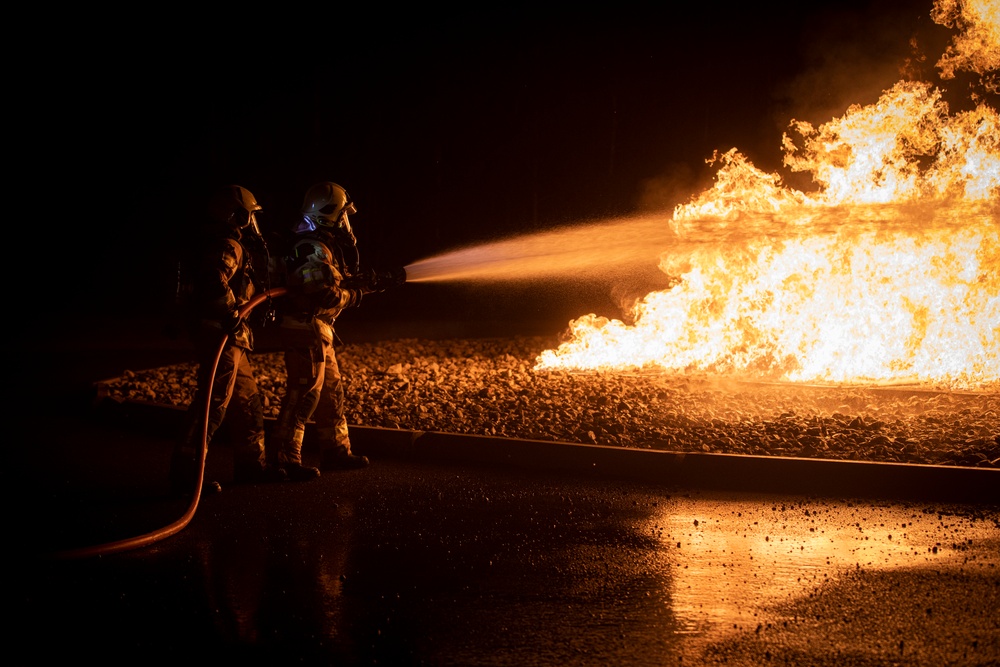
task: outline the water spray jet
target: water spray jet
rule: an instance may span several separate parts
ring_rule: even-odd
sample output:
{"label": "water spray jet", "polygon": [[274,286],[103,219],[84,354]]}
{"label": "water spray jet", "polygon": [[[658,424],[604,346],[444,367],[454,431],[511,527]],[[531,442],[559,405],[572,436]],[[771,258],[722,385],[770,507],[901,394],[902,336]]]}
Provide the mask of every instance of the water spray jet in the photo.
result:
{"label": "water spray jet", "polygon": [[536,281],[541,279],[575,281],[608,281],[610,277],[636,272],[637,268],[656,267],[660,253],[676,243],[677,237],[669,223],[669,213],[624,218],[614,218],[464,247],[415,262],[405,267],[408,282],[497,282]]}

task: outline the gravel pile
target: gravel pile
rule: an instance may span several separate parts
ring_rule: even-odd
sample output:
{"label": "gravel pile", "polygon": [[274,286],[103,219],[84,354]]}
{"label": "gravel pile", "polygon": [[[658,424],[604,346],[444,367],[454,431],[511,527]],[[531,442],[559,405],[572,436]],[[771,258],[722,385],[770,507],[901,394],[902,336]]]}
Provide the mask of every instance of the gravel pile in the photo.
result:
{"label": "gravel pile", "polygon": [[[518,337],[501,339],[428,340],[414,339],[350,344],[337,351],[345,381],[349,422],[358,425],[584,443],[648,449],[970,466],[1000,468],[1000,387],[981,392],[942,392],[916,388],[810,387],[738,382],[702,376],[548,372],[532,371],[536,355],[557,345],[553,337]],[[128,373],[105,384],[113,398],[179,406],[190,404],[194,393],[195,366],[183,364]],[[266,353],[254,357],[268,416],[277,416],[285,380],[280,353]]]}

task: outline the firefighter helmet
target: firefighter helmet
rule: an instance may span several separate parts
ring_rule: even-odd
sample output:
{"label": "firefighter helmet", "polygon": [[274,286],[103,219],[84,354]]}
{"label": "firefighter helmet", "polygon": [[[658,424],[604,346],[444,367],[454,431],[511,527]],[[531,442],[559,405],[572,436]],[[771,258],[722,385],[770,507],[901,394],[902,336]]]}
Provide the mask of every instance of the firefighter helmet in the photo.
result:
{"label": "firefighter helmet", "polygon": [[213,198],[210,204],[211,214],[217,221],[226,224],[242,229],[250,225],[256,226],[253,213],[262,209],[251,192],[245,188],[235,185],[229,185],[219,190]]}
{"label": "firefighter helmet", "polygon": [[302,208],[302,215],[320,227],[337,228],[341,226],[341,218],[344,213],[355,214],[357,210],[347,191],[341,186],[332,182],[322,182],[310,187],[305,196]]}

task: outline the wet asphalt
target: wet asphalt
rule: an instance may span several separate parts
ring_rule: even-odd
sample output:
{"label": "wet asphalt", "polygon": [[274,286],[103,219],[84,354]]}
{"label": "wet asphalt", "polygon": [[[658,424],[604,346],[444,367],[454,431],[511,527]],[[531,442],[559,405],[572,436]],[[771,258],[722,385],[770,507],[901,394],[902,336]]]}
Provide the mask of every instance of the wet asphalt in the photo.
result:
{"label": "wet asphalt", "polygon": [[[895,468],[854,469],[865,485],[818,484],[822,478],[851,479],[843,467],[760,468],[760,463],[713,459],[692,469],[681,461],[580,448],[447,438],[356,429],[356,447],[373,459],[367,470],[328,473],[309,483],[232,486],[229,446],[222,437],[209,452],[208,475],[222,482],[223,493],[202,497],[190,522],[179,533],[140,548],[80,557],[79,549],[154,532],[182,516],[190,502],[168,493],[167,466],[179,412],[107,403],[90,391],[91,383],[133,366],[169,364],[185,350],[146,343],[139,349],[124,344],[94,345],[60,360],[64,380],[24,434],[19,434],[8,523],[13,546],[9,602],[13,664],[100,661],[106,664],[176,664],[181,661],[253,664],[538,665],[790,664],[795,665],[984,665],[1000,663],[1000,507],[992,494],[997,475],[911,477]],[[977,489],[976,494],[941,493],[936,481]],[[463,456],[472,447],[488,444],[488,456]]]}

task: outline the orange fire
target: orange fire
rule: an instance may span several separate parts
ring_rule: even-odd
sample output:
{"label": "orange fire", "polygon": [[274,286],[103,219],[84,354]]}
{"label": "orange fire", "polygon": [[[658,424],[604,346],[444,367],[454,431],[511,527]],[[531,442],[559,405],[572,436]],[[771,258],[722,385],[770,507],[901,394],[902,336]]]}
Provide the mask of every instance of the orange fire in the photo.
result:
{"label": "orange fire", "polygon": [[[660,257],[659,268],[676,279],[672,289],[650,293],[632,306],[631,324],[590,314],[571,322],[567,341],[539,355],[535,369],[652,370],[708,373],[782,381],[830,383],[922,383],[955,388],[995,388],[1000,386],[1000,115],[980,100],[974,110],[952,114],[940,91],[925,82],[899,82],[870,106],[851,106],[844,115],[819,127],[793,120],[783,142],[786,168],[811,174],[817,189],[807,193],[785,186],[780,176],[760,171],[735,149],[712,158],[720,167],[713,187],[675,209],[670,223],[677,239]],[[976,71],[987,91],[996,92],[996,71],[1000,69],[1000,11],[996,0],[939,0],[933,15],[936,21],[963,30],[938,65],[946,79],[958,69]]]}

